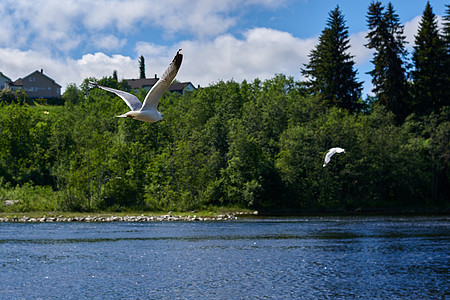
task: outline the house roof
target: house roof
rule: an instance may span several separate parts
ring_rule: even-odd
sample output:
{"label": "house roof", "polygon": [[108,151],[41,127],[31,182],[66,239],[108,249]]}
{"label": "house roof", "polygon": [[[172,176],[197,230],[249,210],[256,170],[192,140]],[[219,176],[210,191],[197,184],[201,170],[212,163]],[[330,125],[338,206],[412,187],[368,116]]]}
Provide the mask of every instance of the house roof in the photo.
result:
{"label": "house roof", "polygon": [[147,87],[151,87],[154,85],[155,85],[159,78],[146,78],[142,79],[123,79],[128,82],[129,86],[133,89],[138,89]]}
{"label": "house roof", "polygon": [[0,71],[0,76],[4,78],[8,81],[9,81],[10,83],[11,79],[5,75],[1,72]]}
{"label": "house roof", "polygon": [[[155,77],[156,78],[135,79],[125,79],[123,80],[127,81],[131,89],[151,88],[160,79]],[[192,84],[191,82],[174,82],[176,83],[172,83],[168,89],[171,92],[182,92],[188,85],[192,85],[193,88],[196,89],[195,88]]]}
{"label": "house roof", "polygon": [[36,71],[33,72],[26,76],[22,79],[21,80],[25,79],[37,73],[41,75],[42,76],[43,76],[48,79],[55,85],[61,88],[61,84],[60,86],[56,81],[44,74],[42,68],[41,71],[36,70]]}
{"label": "house roof", "polygon": [[15,81],[9,84],[12,86],[23,86],[22,79],[23,78],[20,78]]}
{"label": "house roof", "polygon": [[178,91],[182,91],[190,84],[192,83],[188,82],[174,82],[176,83],[172,83],[168,89],[171,92]]}

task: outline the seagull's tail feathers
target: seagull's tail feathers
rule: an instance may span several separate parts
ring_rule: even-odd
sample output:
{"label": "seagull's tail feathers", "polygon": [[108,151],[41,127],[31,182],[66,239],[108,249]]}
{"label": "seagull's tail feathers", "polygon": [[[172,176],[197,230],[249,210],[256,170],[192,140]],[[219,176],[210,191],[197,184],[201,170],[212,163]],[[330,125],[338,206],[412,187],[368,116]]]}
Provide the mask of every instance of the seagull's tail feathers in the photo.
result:
{"label": "seagull's tail feathers", "polygon": [[116,117],[127,117],[133,119],[138,115],[136,111],[130,111],[126,113],[118,116]]}

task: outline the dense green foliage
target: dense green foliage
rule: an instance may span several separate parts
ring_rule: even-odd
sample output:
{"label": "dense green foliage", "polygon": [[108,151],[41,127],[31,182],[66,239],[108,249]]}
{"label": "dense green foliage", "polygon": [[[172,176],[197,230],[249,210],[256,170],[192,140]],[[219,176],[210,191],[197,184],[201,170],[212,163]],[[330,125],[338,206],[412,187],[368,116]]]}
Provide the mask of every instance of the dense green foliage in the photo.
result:
{"label": "dense green foliage", "polygon": [[[148,123],[114,117],[128,110],[126,104],[114,94],[89,86],[88,82],[97,80],[89,77],[79,87],[74,84],[68,85],[63,96],[64,106],[42,105],[35,101],[30,107],[24,93],[0,92],[0,202],[7,201],[11,206],[0,205],[0,211],[59,210],[83,211],[102,210],[182,210],[203,209],[212,206],[270,209],[358,211],[380,209],[423,209],[448,208],[450,196],[450,110],[447,91],[450,68],[443,68],[439,75],[434,70],[449,62],[448,19],[441,36],[435,27],[435,17],[427,4],[417,37],[413,61],[415,65],[411,84],[406,83],[406,73],[401,58],[404,54],[402,29],[390,3],[386,12],[378,1],[369,6],[369,47],[375,49],[373,77],[375,101],[358,110],[360,88],[348,49],[348,34],[339,10],[332,11],[318,46],[311,54],[306,72],[315,80],[304,84],[280,74],[266,81],[220,82],[183,95],[167,92],[160,101],[159,108],[168,122]],[[123,90],[131,91],[126,81],[118,82],[115,71],[113,76],[100,79],[99,84]],[[325,154],[329,148],[338,146],[346,149],[346,153],[336,154],[326,168],[322,166]],[[331,83],[341,79],[342,90],[328,88]],[[143,101],[147,91],[141,90],[135,95]],[[436,83],[432,91],[426,82]],[[441,50],[443,40],[447,52]]]}
{"label": "dense green foliage", "polygon": [[[401,126],[395,125],[393,115],[381,106],[375,106],[370,113],[351,113],[340,108],[331,107],[319,97],[303,96],[305,90],[290,78],[280,75],[261,83],[258,79],[251,83],[221,82],[185,95],[167,93],[159,105],[168,122],[146,123],[113,117],[128,109],[122,100],[110,93],[97,89],[90,90],[86,96],[80,89],[76,94],[73,87],[67,90],[65,96],[79,95],[78,100],[71,100],[61,107],[28,107],[15,104],[3,105],[0,110],[0,172],[2,185],[34,187],[40,192],[54,190],[58,200],[47,205],[69,210],[122,209],[126,208],[186,210],[204,208],[210,206],[231,206],[260,208],[327,209],[345,210],[405,207],[423,207],[444,205],[449,196],[449,158],[450,112],[448,108],[419,120],[409,119]],[[324,154],[332,146],[345,147],[347,153],[334,156],[326,168],[322,167]],[[0,195],[4,200],[11,196],[11,189],[2,189]],[[32,202],[27,207],[37,207]]]}
{"label": "dense green foliage", "polygon": [[8,89],[2,89],[4,90],[0,90],[0,103],[12,103],[31,104],[32,102],[28,97],[28,96],[24,90],[22,89],[16,90],[14,93],[12,90]]}

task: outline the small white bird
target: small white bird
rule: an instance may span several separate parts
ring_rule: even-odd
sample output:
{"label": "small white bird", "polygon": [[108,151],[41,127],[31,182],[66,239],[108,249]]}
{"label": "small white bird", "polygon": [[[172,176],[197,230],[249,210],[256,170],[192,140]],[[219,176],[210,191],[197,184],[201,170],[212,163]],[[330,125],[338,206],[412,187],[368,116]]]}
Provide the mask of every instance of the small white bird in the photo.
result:
{"label": "small white bird", "polygon": [[329,149],[325,157],[325,160],[323,166],[324,168],[329,162],[331,157],[336,153],[345,153],[345,150],[343,148],[337,147],[335,148],[333,148]]}
{"label": "small white bird", "polygon": [[147,94],[142,105],[137,96],[120,90],[102,86],[92,82],[90,84],[107,91],[112,92],[124,100],[131,110],[131,111],[117,117],[127,117],[145,122],[156,122],[164,119],[162,114],[157,110],[158,102],[161,97],[171,84],[181,66],[183,56],[182,53],[182,49],[179,49],[173,60],[162,76]]}

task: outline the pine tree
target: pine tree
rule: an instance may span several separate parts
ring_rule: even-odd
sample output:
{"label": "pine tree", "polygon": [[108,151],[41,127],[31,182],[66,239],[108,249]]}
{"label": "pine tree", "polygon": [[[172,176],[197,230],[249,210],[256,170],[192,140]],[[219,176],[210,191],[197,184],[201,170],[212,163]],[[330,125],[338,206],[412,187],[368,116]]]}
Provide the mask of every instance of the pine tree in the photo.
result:
{"label": "pine tree", "polygon": [[427,2],[419,27],[418,33],[415,39],[415,44],[412,58],[415,68],[412,72],[413,86],[413,98],[414,112],[418,115],[424,115],[433,112],[438,112],[441,107],[449,104],[450,99],[448,76],[448,69],[446,68],[447,52],[444,41],[439,34],[437,19],[429,2]]}
{"label": "pine tree", "polygon": [[403,60],[406,55],[405,44],[405,36],[403,36],[403,26],[400,24],[398,15],[395,12],[390,2],[385,13],[380,1],[372,3],[369,8],[367,19],[369,30],[367,37],[370,42],[365,46],[375,50],[373,59],[374,69],[368,73],[372,76],[372,82],[374,86],[373,90],[378,98],[377,102],[384,105],[397,116],[397,120],[401,122],[410,112],[408,96],[408,88]]}
{"label": "pine tree", "polygon": [[345,21],[338,6],[330,12],[326,27],[319,38],[319,44],[311,51],[309,64],[305,64],[306,69],[302,69],[302,74],[306,76],[310,79],[307,83],[309,91],[313,94],[320,94],[324,100],[330,104],[353,111],[357,110],[358,106],[358,101],[361,95],[362,87],[362,82],[357,82],[356,77],[357,72],[353,68],[354,64],[353,57],[347,51],[350,47],[347,27],[345,25]]}
{"label": "pine tree", "polygon": [[140,77],[138,78],[143,79],[147,78],[146,77],[145,72],[145,60],[143,56],[141,55],[139,59],[139,65]]}

